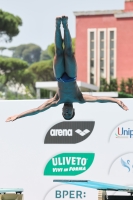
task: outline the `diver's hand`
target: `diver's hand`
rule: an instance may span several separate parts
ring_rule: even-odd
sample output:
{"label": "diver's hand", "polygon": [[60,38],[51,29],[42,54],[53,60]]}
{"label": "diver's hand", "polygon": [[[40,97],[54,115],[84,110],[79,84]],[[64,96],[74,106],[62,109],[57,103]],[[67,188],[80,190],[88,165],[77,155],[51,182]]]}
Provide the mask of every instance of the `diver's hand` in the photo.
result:
{"label": "diver's hand", "polygon": [[18,115],[13,115],[15,116],[8,117],[6,120],[6,122],[15,121],[18,117]]}
{"label": "diver's hand", "polygon": [[118,100],[117,102],[120,107],[126,111],[129,110],[128,108],[122,101]]}

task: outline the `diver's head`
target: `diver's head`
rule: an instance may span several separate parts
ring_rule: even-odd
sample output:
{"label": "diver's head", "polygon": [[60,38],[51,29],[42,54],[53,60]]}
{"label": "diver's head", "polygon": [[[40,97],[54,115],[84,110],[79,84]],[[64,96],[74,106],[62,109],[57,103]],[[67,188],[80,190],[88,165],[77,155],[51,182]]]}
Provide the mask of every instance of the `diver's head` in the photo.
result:
{"label": "diver's head", "polygon": [[65,103],[62,109],[62,114],[65,120],[71,120],[75,115],[75,111],[73,107],[73,104],[71,103]]}

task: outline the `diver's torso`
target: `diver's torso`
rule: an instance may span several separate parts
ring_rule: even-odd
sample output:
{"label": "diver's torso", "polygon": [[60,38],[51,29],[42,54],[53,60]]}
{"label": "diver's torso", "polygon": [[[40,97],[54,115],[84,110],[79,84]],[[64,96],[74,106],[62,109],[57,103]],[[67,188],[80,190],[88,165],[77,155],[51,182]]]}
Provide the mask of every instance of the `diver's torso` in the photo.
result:
{"label": "diver's torso", "polygon": [[71,103],[77,102],[78,103],[84,103],[84,100],[82,94],[77,85],[76,81],[72,81],[74,82],[58,82],[58,89],[57,93],[59,98],[59,102],[62,103],[70,102]]}

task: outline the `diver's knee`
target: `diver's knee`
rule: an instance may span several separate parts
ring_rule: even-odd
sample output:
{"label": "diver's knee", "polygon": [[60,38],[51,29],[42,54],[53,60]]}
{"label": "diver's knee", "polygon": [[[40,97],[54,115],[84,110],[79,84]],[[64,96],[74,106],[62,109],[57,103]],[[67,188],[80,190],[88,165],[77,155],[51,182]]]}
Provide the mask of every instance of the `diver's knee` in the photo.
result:
{"label": "diver's knee", "polygon": [[71,47],[66,49],[65,48],[64,54],[65,52],[65,56],[70,56],[70,57],[74,56],[74,54]]}
{"label": "diver's knee", "polygon": [[59,48],[57,48],[55,53],[56,57],[61,56],[63,56],[64,52],[63,49]]}

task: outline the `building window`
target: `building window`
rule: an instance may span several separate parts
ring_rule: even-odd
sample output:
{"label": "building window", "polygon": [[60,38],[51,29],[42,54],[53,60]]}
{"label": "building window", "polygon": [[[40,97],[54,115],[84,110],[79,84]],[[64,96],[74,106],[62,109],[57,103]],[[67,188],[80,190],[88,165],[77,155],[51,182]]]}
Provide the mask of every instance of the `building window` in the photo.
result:
{"label": "building window", "polygon": [[94,73],[95,59],[94,60],[95,54],[94,56],[95,52],[95,48],[94,50],[95,45],[94,34],[94,32],[90,32],[90,84],[94,84]]}
{"label": "building window", "polygon": [[100,76],[101,78],[104,77],[104,68],[105,58],[104,60],[105,54],[105,44],[104,46],[105,40],[105,35],[104,31],[100,31]]}
{"label": "building window", "polygon": [[97,86],[99,86],[100,88],[102,78],[106,78],[106,63],[107,47],[106,49],[107,43],[106,45],[107,39],[106,40],[107,34],[107,29],[105,28],[100,28],[98,29],[97,40],[97,47],[98,51],[97,62]]}
{"label": "building window", "polygon": [[94,74],[92,73],[90,73],[90,83],[93,84],[94,84]]}
{"label": "building window", "polygon": [[111,28],[100,28],[96,29],[96,28],[87,30],[88,32],[87,37],[88,35],[87,46],[87,71],[88,69],[87,73],[88,83],[100,86],[100,82],[101,78],[102,78],[106,79],[109,84],[111,78],[116,78],[116,58],[117,36],[117,28],[113,27]]}
{"label": "building window", "polygon": [[114,76],[114,60],[115,52],[114,54],[115,49],[114,48],[115,42],[114,31],[110,31],[110,63],[109,61],[110,65],[110,78],[113,78]]}

